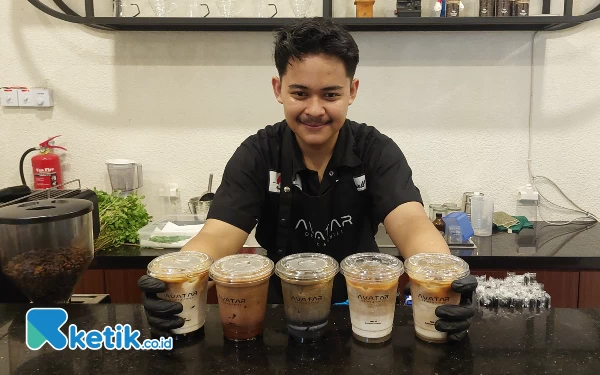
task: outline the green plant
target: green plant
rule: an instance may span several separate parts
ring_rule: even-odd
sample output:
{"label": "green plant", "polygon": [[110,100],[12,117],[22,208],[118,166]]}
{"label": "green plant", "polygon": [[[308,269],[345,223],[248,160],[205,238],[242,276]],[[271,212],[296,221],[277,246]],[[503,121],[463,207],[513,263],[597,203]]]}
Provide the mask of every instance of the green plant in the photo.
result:
{"label": "green plant", "polygon": [[100,224],[100,233],[98,237],[95,241],[95,251],[98,251],[127,244],[135,244],[139,243],[138,230],[149,223],[151,218],[142,202],[145,196],[140,196],[135,193],[130,194],[124,197],[120,196],[118,192],[112,194],[99,190],[93,189],[98,197],[98,201]]}

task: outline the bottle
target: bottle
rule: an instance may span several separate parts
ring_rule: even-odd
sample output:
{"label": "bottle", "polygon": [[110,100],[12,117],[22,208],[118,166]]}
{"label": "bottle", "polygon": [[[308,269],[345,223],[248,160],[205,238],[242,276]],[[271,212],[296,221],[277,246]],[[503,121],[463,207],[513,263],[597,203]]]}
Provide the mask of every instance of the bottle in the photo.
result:
{"label": "bottle", "polygon": [[434,221],[433,220],[433,225],[436,227],[443,237],[445,237],[445,235],[446,223],[443,221],[441,213],[436,213],[436,217]]}

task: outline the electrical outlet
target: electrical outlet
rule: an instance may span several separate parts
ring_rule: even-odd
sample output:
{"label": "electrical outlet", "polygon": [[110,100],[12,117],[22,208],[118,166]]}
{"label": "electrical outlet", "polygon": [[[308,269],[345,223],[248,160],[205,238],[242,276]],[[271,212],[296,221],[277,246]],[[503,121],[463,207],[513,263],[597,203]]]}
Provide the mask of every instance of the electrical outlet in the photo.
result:
{"label": "electrical outlet", "polygon": [[527,185],[520,187],[518,193],[518,200],[524,202],[522,201],[531,202],[537,202],[539,199],[539,194],[535,188],[530,184],[527,184]]}
{"label": "electrical outlet", "polygon": [[10,107],[18,107],[19,105],[18,94],[19,90],[17,89],[4,88],[0,90],[0,104],[1,106]]}

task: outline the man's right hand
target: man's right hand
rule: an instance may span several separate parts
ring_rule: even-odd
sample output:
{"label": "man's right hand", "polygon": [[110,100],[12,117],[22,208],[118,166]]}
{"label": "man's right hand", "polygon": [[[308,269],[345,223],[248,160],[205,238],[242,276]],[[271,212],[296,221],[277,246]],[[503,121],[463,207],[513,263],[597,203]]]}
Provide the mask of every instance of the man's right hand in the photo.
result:
{"label": "man's right hand", "polygon": [[183,307],[181,303],[164,300],[157,298],[156,294],[167,291],[167,285],[162,281],[144,274],[138,281],[138,287],[143,293],[143,303],[148,322],[151,328],[151,332],[153,336],[164,337],[168,337],[172,335],[171,330],[182,327],[186,323],[184,319],[175,314],[182,313]]}

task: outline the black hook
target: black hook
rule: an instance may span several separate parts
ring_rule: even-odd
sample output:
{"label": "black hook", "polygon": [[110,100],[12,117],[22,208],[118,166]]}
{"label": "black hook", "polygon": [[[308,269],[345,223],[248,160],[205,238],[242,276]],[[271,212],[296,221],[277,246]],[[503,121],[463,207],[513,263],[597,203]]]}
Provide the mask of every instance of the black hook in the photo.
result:
{"label": "black hook", "polygon": [[275,14],[276,16],[278,12],[276,4],[273,4],[271,3],[267,5],[272,6],[275,8],[275,13],[271,16],[270,17],[270,18],[274,18],[275,16]]}

